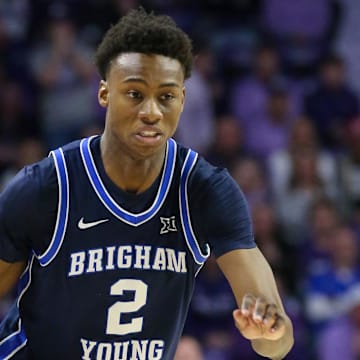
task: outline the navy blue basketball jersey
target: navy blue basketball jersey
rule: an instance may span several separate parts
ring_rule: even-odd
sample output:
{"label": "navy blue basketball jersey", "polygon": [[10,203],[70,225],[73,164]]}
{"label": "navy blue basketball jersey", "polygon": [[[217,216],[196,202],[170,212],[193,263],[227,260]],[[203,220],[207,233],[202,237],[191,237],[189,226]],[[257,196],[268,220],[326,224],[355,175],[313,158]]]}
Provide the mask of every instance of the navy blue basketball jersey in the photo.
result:
{"label": "navy blue basketball jersey", "polygon": [[[246,205],[240,192],[223,171],[213,167],[191,150],[182,147],[173,140],[168,140],[165,159],[161,174],[152,186],[141,195],[129,194],[117,188],[106,175],[101,161],[99,136],[75,142],[53,151],[48,158],[20,173],[0,198],[0,258],[6,261],[15,261],[26,258],[28,262],[19,282],[19,297],[0,327],[0,359],[67,359],[148,360],[173,359],[177,343],[182,331],[193,289],[196,275],[212,250],[217,256],[237,248],[255,247]],[[219,194],[226,194],[214,198],[210,188],[220,185]],[[20,230],[16,222],[23,222],[24,227]],[[17,221],[11,215],[17,213]],[[22,212],[20,200],[24,202]]]}

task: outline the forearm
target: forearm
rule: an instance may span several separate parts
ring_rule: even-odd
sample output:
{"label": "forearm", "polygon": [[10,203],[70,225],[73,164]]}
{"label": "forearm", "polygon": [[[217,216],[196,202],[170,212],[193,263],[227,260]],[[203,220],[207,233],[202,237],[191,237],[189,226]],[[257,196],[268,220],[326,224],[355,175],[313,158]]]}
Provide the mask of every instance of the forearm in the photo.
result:
{"label": "forearm", "polygon": [[254,350],[256,352],[260,355],[268,358],[274,360],[279,360],[283,359],[288,353],[291,349],[294,343],[293,332],[291,321],[286,317],[286,329],[283,337],[277,340],[268,340],[264,339],[252,340],[251,343]]}

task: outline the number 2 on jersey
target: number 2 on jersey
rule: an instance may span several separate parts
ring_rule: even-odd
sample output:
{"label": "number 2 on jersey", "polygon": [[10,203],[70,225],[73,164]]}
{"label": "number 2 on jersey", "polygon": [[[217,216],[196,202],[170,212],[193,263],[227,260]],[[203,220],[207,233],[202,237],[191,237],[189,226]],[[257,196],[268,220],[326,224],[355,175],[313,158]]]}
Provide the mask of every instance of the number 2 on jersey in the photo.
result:
{"label": "number 2 on jersey", "polygon": [[118,301],[109,307],[106,328],[106,334],[117,335],[125,335],[131,333],[141,332],[143,324],[143,317],[135,317],[129,322],[122,322],[121,320],[122,314],[134,312],[138,311],[146,304],[148,285],[143,282],[144,281],[133,279],[120,279],[111,286],[110,293],[112,295],[123,295],[125,291],[134,291],[134,296],[132,301]]}

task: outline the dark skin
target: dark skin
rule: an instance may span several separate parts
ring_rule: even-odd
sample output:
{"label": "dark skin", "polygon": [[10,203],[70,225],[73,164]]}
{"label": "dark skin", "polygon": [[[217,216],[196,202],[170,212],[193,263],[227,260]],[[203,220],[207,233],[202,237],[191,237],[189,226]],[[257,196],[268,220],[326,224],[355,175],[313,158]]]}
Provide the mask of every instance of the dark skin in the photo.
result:
{"label": "dark skin", "polygon": [[[106,79],[100,82],[98,94],[99,104],[107,109],[105,129],[101,139],[101,156],[107,174],[117,186],[126,191],[141,193],[150,187],[160,173],[164,160],[167,140],[174,135],[184,105],[185,93],[183,68],[177,60],[159,55],[148,55],[137,53],[125,53],[117,56],[110,65]],[[256,352],[272,359],[282,359],[291,348],[293,343],[292,325],[284,310],[270,267],[258,248],[231,251],[217,258],[217,263],[229,282],[240,309],[234,310],[234,321],[241,334],[250,341]],[[0,260],[0,296],[14,286],[24,267],[24,263],[10,264]]]}
{"label": "dark skin", "polygon": [[148,55],[131,53],[121,55],[114,59],[108,72],[106,81],[101,81],[98,96],[100,104],[107,108],[105,130],[101,140],[101,149],[104,166],[107,173],[114,183],[124,190],[139,193],[150,187],[160,172],[164,161],[166,142],[175,132],[184,103],[185,94],[183,69],[178,61],[158,55]]}
{"label": "dark skin", "polygon": [[[114,59],[108,72],[106,81],[100,82],[99,101],[102,106],[107,107],[106,124],[101,143],[102,157],[107,174],[121,189],[139,193],[150,187],[160,172],[163,164],[167,139],[174,134],[183,108],[185,95],[183,71],[179,61],[162,56],[131,53],[120,55]],[[236,250],[223,255],[217,260],[218,264],[230,283],[239,307],[234,313],[235,324],[244,337],[252,341],[254,349],[259,353],[280,360],[292,345],[292,325],[284,311],[271,270],[261,252],[257,249]],[[246,267],[246,277],[244,271],[240,272],[237,269]]]}

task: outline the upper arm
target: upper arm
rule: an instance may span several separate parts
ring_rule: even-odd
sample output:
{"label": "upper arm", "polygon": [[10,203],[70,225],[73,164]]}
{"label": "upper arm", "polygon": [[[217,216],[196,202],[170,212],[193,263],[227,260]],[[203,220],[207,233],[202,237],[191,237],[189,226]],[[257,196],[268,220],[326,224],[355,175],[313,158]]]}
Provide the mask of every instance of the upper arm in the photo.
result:
{"label": "upper arm", "polygon": [[24,261],[28,258],[31,248],[28,233],[29,228],[35,223],[33,217],[36,212],[34,210],[34,198],[36,190],[29,178],[30,178],[26,168],[24,168],[13,178],[0,195],[0,259],[6,262],[11,263],[19,261]]}
{"label": "upper arm", "polygon": [[257,247],[250,249],[242,249],[231,251],[221,256],[216,260],[220,268],[229,282],[239,306],[241,306],[242,297],[247,293],[251,293],[255,296],[262,296],[266,298],[268,302],[276,304],[283,312],[284,310],[277,288],[272,269],[260,251]]}
{"label": "upper arm", "polygon": [[199,181],[193,188],[191,195],[191,205],[193,221],[196,233],[201,241],[208,243],[216,258],[235,249],[247,249],[255,247],[252,225],[246,200],[237,183],[231,177],[227,171],[223,169],[217,169],[216,171],[212,171],[211,176],[205,181]]}
{"label": "upper arm", "polygon": [[11,263],[0,260],[0,298],[5,295],[8,291],[12,289],[18,280],[25,267],[25,263],[26,262],[22,261]]}
{"label": "upper arm", "polygon": [[33,251],[37,254],[41,254],[47,247],[51,237],[56,218],[57,194],[57,188],[56,175],[50,160],[46,159],[46,162],[26,167],[17,174],[6,187],[0,195],[0,259],[5,262],[12,263],[20,261],[27,261]]}

